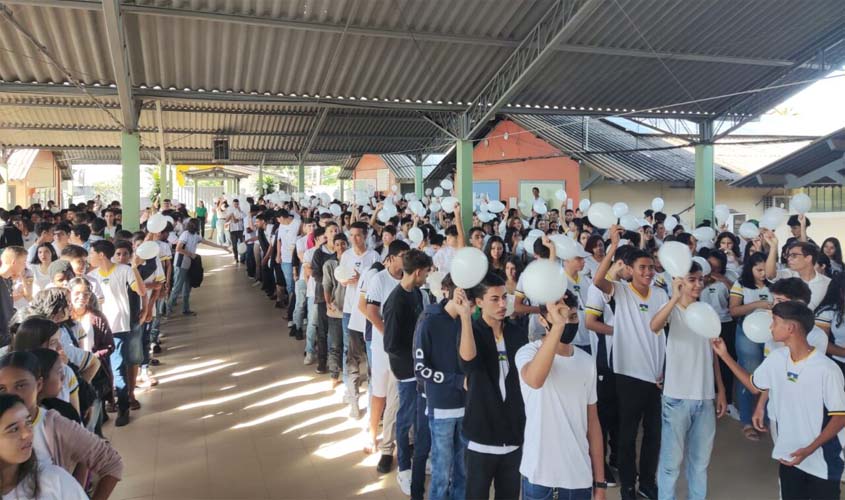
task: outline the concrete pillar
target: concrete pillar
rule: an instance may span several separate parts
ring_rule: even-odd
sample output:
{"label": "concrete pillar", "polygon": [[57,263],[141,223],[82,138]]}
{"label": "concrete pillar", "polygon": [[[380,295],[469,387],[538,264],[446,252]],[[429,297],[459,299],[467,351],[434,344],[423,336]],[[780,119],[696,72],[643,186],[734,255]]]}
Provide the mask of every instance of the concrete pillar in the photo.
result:
{"label": "concrete pillar", "polygon": [[[0,208],[9,210],[9,171],[7,163],[3,158],[3,151],[0,149],[0,177],[2,177],[2,184],[0,184]],[[58,204],[62,200],[56,200]]]}
{"label": "concrete pillar", "polygon": [[461,205],[462,220],[465,232],[472,228],[473,202],[473,143],[469,140],[457,140],[456,151],[457,166],[456,164],[455,194]]}
{"label": "concrete pillar", "polygon": [[264,178],[263,172],[264,162],[263,157],[259,165],[258,172],[258,183],[257,194],[259,197],[264,195],[264,189],[263,176]]}
{"label": "concrete pillar", "polygon": [[138,231],[140,224],[140,137],[138,133],[121,132],[122,192],[122,225],[124,229],[131,231]]}
{"label": "concrete pillar", "polygon": [[415,176],[414,181],[415,193],[418,199],[422,199],[424,190],[423,183],[424,185],[423,172],[423,168],[421,164],[419,164],[414,167],[415,169]]}
{"label": "concrete pillar", "polygon": [[340,178],[339,183],[339,200],[344,203],[344,180]]}
{"label": "concrete pillar", "polygon": [[199,198],[198,197],[198,179],[195,178],[193,181],[193,197],[194,211],[198,205]]}
{"label": "concrete pillar", "polygon": [[170,197],[167,195],[168,191],[167,186],[168,168],[163,158],[159,166],[160,192],[162,200]]}
{"label": "concrete pillar", "polygon": [[305,191],[305,168],[304,164],[300,164],[298,168],[298,191],[304,193]]}
{"label": "concrete pillar", "polygon": [[708,121],[700,124],[700,143],[695,146],[695,217],[696,225],[708,218],[715,226],[714,213],[715,201],[714,146],[712,142],[713,133],[712,122]]}

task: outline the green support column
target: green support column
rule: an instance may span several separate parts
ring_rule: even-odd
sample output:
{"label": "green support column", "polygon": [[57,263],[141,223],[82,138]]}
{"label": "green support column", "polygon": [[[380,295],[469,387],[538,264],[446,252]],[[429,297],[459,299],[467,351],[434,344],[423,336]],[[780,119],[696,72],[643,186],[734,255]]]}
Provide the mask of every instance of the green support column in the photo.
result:
{"label": "green support column", "polygon": [[194,211],[198,205],[198,200],[199,202],[198,195],[198,180],[194,178],[193,182],[193,186],[194,204]]}
{"label": "green support column", "polygon": [[138,133],[122,132],[121,137],[122,188],[122,227],[130,231],[138,231],[140,223],[140,138]]}
{"label": "green support column", "polygon": [[457,163],[456,167],[455,194],[461,205],[462,220],[465,232],[472,228],[473,204],[473,145],[472,141],[466,140],[458,140],[456,147],[456,155]]}
{"label": "green support column", "polygon": [[344,203],[344,180],[340,178],[339,183],[339,200]]}
{"label": "green support column", "polygon": [[298,190],[303,193],[305,192],[305,168],[303,164],[300,164],[298,168]]}
{"label": "green support column", "polygon": [[418,199],[422,199],[424,190],[423,173],[423,169],[422,165],[415,165],[415,176],[414,181],[415,193]]}
{"label": "green support column", "polygon": [[[9,210],[9,175],[8,177],[9,170],[6,161],[2,159],[3,151],[0,149],[0,177],[2,177],[2,184],[0,184],[0,208]],[[61,199],[56,201],[61,203]]]}
{"label": "green support column", "polygon": [[695,217],[696,225],[707,219],[715,224],[713,213],[715,204],[714,146],[712,142],[712,122],[705,122],[700,124],[700,143],[695,146]]}
{"label": "green support column", "polygon": [[160,163],[159,168],[159,173],[160,195],[162,199],[170,197],[167,194],[167,176],[168,176],[166,164],[162,158],[162,163]]}

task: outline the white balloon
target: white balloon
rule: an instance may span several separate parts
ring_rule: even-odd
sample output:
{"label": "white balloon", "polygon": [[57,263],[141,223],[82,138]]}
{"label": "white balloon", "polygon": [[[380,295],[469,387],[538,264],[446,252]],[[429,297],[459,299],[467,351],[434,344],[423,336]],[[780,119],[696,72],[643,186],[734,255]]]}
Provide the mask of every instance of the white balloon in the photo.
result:
{"label": "white balloon", "polygon": [[426,188],[424,192],[425,195],[427,196],[431,196],[432,192],[432,188]]}
{"label": "white balloon", "polygon": [[742,328],[743,332],[748,339],[756,343],[764,343],[772,339],[771,329],[772,319],[772,315],[770,311],[764,310],[757,310],[746,316],[742,323]]}
{"label": "white balloon", "polygon": [[453,197],[446,197],[441,200],[441,206],[443,210],[447,213],[453,213],[455,206],[458,202],[457,198]]}
{"label": "white balloon", "polygon": [[653,199],[651,203],[651,207],[654,212],[660,212],[664,208],[665,204],[664,200],[660,197],[657,197]]}
{"label": "white balloon", "polygon": [[590,209],[591,203],[589,199],[583,199],[580,201],[578,206],[582,213],[585,213]]}
{"label": "white balloon", "polygon": [[464,247],[457,251],[454,255],[451,266],[451,276],[453,281],[458,288],[469,289],[476,286],[482,281],[486,274],[488,269],[488,261],[484,253],[479,249],[472,247]]}
{"label": "white balloon", "polygon": [[529,264],[524,271],[522,276],[525,294],[533,303],[544,304],[558,301],[566,292],[568,282],[562,266],[555,262],[545,259],[539,259]]}
{"label": "white balloon", "polygon": [[505,206],[501,201],[497,200],[492,200],[487,204],[488,206],[488,211],[492,212],[493,213],[500,213],[505,210]]}
{"label": "white balloon", "polygon": [[421,210],[419,209],[425,210],[421,201],[417,200],[414,200],[409,203],[408,207],[413,213],[417,214]]}
{"label": "white balloon", "polygon": [[434,201],[429,205],[429,208],[433,214],[441,210],[441,206],[439,202]]}
{"label": "white balloon", "polygon": [[619,221],[621,226],[626,230],[635,232],[639,230],[641,226],[633,215],[629,214],[625,214],[620,217]]}
{"label": "white balloon", "polygon": [[148,232],[153,233],[158,233],[164,230],[167,224],[167,221],[164,216],[160,213],[156,213],[151,216],[147,221],[146,227]]}
{"label": "white balloon", "polygon": [[714,215],[718,224],[720,225],[726,223],[730,215],[730,210],[728,206],[723,204],[714,206]]}
{"label": "white balloon", "polygon": [[453,184],[451,180],[447,179],[443,179],[440,183],[440,187],[441,187],[445,190],[450,190],[453,188]]}
{"label": "white balloon", "polygon": [[584,257],[585,252],[581,246],[574,240],[568,236],[563,234],[555,234],[548,237],[555,244],[556,252],[556,256],[560,259],[566,260],[578,257]]}
{"label": "white balloon", "polygon": [[399,203],[402,199],[402,198],[399,194],[395,194],[392,198],[394,203]]}
{"label": "white balloon", "polygon": [[678,220],[675,216],[669,216],[665,219],[664,224],[664,226],[666,230],[670,233],[672,232],[674,228],[678,225],[679,221]]}
{"label": "white balloon", "polygon": [[546,214],[548,210],[544,201],[542,200],[537,200],[533,205],[532,210],[533,208],[533,211],[540,215]]}
{"label": "white balloon", "polygon": [[703,302],[694,302],[688,306],[684,312],[685,321],[688,327],[700,336],[710,339],[714,339],[719,337],[721,332],[721,322],[717,312],[713,308],[710,304]]}
{"label": "white balloon", "polygon": [[512,316],[515,310],[515,301],[516,297],[512,294],[506,294],[506,317]]}
{"label": "white balloon", "polygon": [[384,224],[388,222],[391,217],[388,213],[382,210],[378,212],[378,217],[377,215],[378,220]]}
{"label": "white balloon", "polygon": [[478,217],[481,222],[484,223],[489,222],[495,218],[495,215],[491,213],[484,211],[478,213]]}
{"label": "white balloon", "polygon": [[441,197],[443,194],[443,189],[439,187],[436,187],[433,189],[433,193],[435,197]]}
{"label": "white balloon", "polygon": [[618,218],[628,213],[629,213],[629,208],[627,204],[623,202],[617,202],[612,207],[614,215]]}
{"label": "white balloon", "polygon": [[695,238],[701,242],[711,242],[715,239],[716,235],[715,230],[711,227],[706,226],[702,226],[695,229],[692,233]]}
{"label": "white balloon", "polygon": [[391,187],[391,191],[394,193],[396,193],[398,190],[398,186],[396,185],[392,185]]}
{"label": "white balloon", "polygon": [[329,206],[329,211],[332,215],[336,217],[341,215],[342,211],[342,209],[339,204],[333,203]]}
{"label": "white balloon", "polygon": [[753,239],[758,237],[760,232],[759,228],[753,223],[747,221],[740,225],[739,232],[742,237],[749,240]]}
{"label": "white balloon", "polygon": [[790,207],[795,210],[799,214],[805,214],[810,211],[812,204],[812,200],[806,193],[800,193],[793,196],[790,203]]}
{"label": "white balloon", "polygon": [[422,230],[418,227],[412,227],[408,233],[408,237],[410,241],[416,245],[420,243],[424,238],[424,234]]}
{"label": "white balloon", "polygon": [[692,263],[692,256],[688,246],[676,241],[666,242],[659,248],[658,257],[663,268],[674,278],[679,278],[688,274]]}
{"label": "white balloon", "polygon": [[441,271],[432,271],[428,276],[426,282],[432,294],[434,295],[439,299],[443,299],[442,286],[442,281],[446,274]]}
{"label": "white balloon", "polygon": [[247,244],[242,241],[238,243],[237,248],[239,254],[245,254],[247,251]]}
{"label": "white balloon", "polygon": [[154,241],[145,241],[139,245],[135,252],[137,256],[144,260],[148,260],[153,258],[159,255],[159,245]]}
{"label": "white balloon", "polygon": [[598,202],[591,205],[590,207],[587,216],[590,223],[595,227],[601,229],[605,229],[609,228],[616,223],[618,217],[615,215],[612,207],[606,203]]}
{"label": "white balloon", "polygon": [[713,271],[708,261],[703,257],[699,256],[695,256],[692,260],[700,266],[702,271],[702,275],[705,276],[709,275]]}
{"label": "white balloon", "polygon": [[561,189],[560,189],[555,192],[555,197],[558,201],[562,202],[566,201],[567,197],[567,194],[565,190]]}
{"label": "white balloon", "polygon": [[352,270],[345,266],[338,265],[334,271],[334,276],[337,281],[345,281],[351,278],[353,274]]}
{"label": "white balloon", "polygon": [[764,211],[763,215],[760,219],[760,227],[772,230],[776,229],[786,221],[788,214],[786,210],[780,207],[770,207]]}
{"label": "white balloon", "polygon": [[396,206],[391,203],[385,203],[382,208],[381,212],[386,214],[388,218],[390,218],[394,216],[398,213]]}

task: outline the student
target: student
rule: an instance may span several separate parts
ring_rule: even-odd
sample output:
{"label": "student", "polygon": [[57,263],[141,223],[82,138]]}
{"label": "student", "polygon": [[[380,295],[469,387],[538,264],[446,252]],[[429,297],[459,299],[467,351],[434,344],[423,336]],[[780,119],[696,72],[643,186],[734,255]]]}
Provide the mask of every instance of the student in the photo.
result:
{"label": "student", "polygon": [[97,268],[89,273],[88,277],[99,284],[104,294],[103,311],[113,332],[115,347],[110,359],[118,402],[118,416],[115,422],[117,427],[129,424],[130,387],[129,382],[130,348],[132,341],[129,295],[130,289],[141,295],[145,294],[144,284],[137,267],[137,263],[134,259],[131,266],[112,263],[116,248],[112,242],[104,240],[93,244],[89,259],[91,265]]}
{"label": "student", "polygon": [[433,258],[434,265],[440,272],[449,273],[451,269],[451,263],[456,251],[466,245],[462,222],[460,203],[455,203],[454,214],[455,225],[447,227],[445,231],[446,240],[444,245],[436,252]]}
{"label": "student", "polygon": [[[293,260],[294,252],[301,222],[301,220],[296,212],[292,214],[283,208],[278,214],[280,223],[277,231],[276,244],[277,256],[276,261],[280,267],[283,275],[286,292],[288,297],[293,296],[294,290]],[[281,301],[281,296],[276,298]]]}
{"label": "student", "polygon": [[2,468],[2,493],[4,499],[25,499],[29,498],[43,500],[87,500],[88,496],[78,482],[65,470],[49,463],[39,462],[33,450],[33,444],[36,438],[32,424],[32,417],[20,397],[9,394],[0,394],[0,426],[4,439],[0,440],[0,468]]}
{"label": "student", "polygon": [[464,292],[456,289],[449,274],[441,281],[444,297],[439,303],[427,305],[421,316],[415,334],[415,372],[418,380],[424,384],[425,402],[431,441],[431,467],[430,500],[461,500],[466,498],[466,476],[464,462],[466,445],[461,434],[465,402],[464,375],[458,362],[458,342],[461,328],[465,327],[468,331],[472,328],[469,302]]}
{"label": "student", "polygon": [[336,260],[336,253],[334,248],[335,236],[340,232],[337,224],[332,221],[325,225],[325,241],[313,254],[311,258],[311,274],[315,282],[314,301],[317,307],[317,325],[316,336],[317,358],[317,371],[323,373],[327,372],[329,326],[326,296],[323,289],[323,265],[330,260]]}
{"label": "student", "polygon": [[[728,261],[726,253],[721,250],[714,250],[709,252],[706,258],[711,268],[710,274],[703,277],[705,281],[705,287],[701,293],[700,300],[712,306],[719,316],[721,325],[720,337],[730,346],[736,346],[736,323],[730,313],[730,291],[734,284],[726,275],[726,268]],[[733,375],[725,365],[720,363],[722,380],[725,387],[725,393],[728,405],[733,405]]]}
{"label": "student", "polygon": [[384,269],[374,276],[367,284],[366,298],[367,308],[366,317],[372,324],[371,361],[370,366],[371,372],[370,438],[373,445],[376,441],[378,425],[383,413],[384,417],[383,429],[384,433],[381,445],[381,456],[377,469],[380,473],[388,473],[392,467],[396,428],[396,413],[398,409],[399,398],[395,381],[390,372],[389,359],[384,349],[384,333],[383,306],[392,291],[398,284],[403,275],[403,256],[409,249],[408,244],[400,240],[394,240],[389,247]]}
{"label": "student", "polygon": [[245,220],[248,214],[241,208],[239,198],[232,199],[232,206],[227,210],[225,219],[229,226],[229,231],[232,247],[232,251],[236,265],[245,261],[239,254],[238,249],[238,243],[244,240],[244,236]]}
{"label": "student", "polygon": [[86,224],[78,224],[73,226],[69,237],[69,243],[73,245],[82,246],[87,252],[90,248],[90,244],[89,240],[91,233],[90,227]]}
{"label": "student", "polygon": [[92,499],[103,500],[108,498],[122,475],[123,463],[119,454],[108,442],[88,431],[77,423],[62,417],[58,412],[39,407],[37,401],[39,390],[43,383],[38,360],[33,354],[26,352],[13,352],[0,357],[0,393],[15,395],[21,399],[30,415],[34,437],[32,451],[40,462],[57,466],[72,474],[80,483],[87,482],[88,470],[100,478],[93,490]]}
{"label": "student", "polygon": [[11,284],[13,280],[20,278],[26,267],[27,259],[27,252],[22,246],[9,246],[4,249],[0,255],[0,279],[0,299],[0,347],[6,347],[11,341],[9,328],[14,312]]}
{"label": "student", "polygon": [[816,324],[832,338],[827,348],[827,353],[845,374],[845,324],[843,324],[843,314],[845,314],[845,274],[839,273],[834,276],[826,295],[816,312]]}
{"label": "student", "polygon": [[[423,404],[417,390],[413,358],[414,332],[418,318],[429,301],[427,294],[421,291],[420,287],[425,283],[432,265],[432,259],[421,250],[412,249],[402,255],[402,278],[383,303],[384,349],[387,355],[391,374],[395,379],[399,400],[396,425],[398,469],[397,479],[401,490],[407,495],[411,495],[411,464],[410,433],[413,426],[415,430],[414,452],[426,439],[428,430],[413,425],[417,410],[417,404]],[[414,471],[417,479],[424,482],[425,472],[424,458],[422,464],[414,463]]]}
{"label": "student", "polygon": [[[463,435],[468,442],[465,459],[467,481],[466,498],[472,500],[488,498],[491,485],[495,485],[497,499],[516,499],[520,490],[520,465],[526,416],[515,359],[517,351],[528,342],[527,332],[505,319],[507,310],[504,280],[489,272],[478,286],[473,288],[470,293],[475,306],[481,310],[481,316],[473,321],[471,329],[462,324],[459,348],[461,367],[467,378],[467,400],[463,425]],[[461,307],[469,309],[471,305],[460,303]]]}
{"label": "student", "polygon": [[785,253],[788,269],[777,270],[778,246],[778,240],[773,231],[766,231],[763,235],[770,249],[766,263],[766,278],[772,280],[796,277],[801,278],[810,288],[812,297],[808,305],[811,310],[815,309],[824,297],[831,279],[815,271],[815,267],[819,254],[818,246],[804,241],[799,241],[786,248]]}
{"label": "student", "polygon": [[585,265],[585,258],[590,255],[579,246],[576,246],[577,253],[569,258],[563,261],[563,265],[564,271],[568,279],[567,282],[568,290],[576,301],[576,310],[579,318],[577,335],[571,343],[589,354],[593,352],[593,346],[597,341],[590,333],[586,325],[584,316],[585,312],[584,304],[586,303],[590,282],[584,278],[583,273]]}
{"label": "student", "polygon": [[[663,368],[665,360],[665,340],[651,331],[650,322],[655,313],[669,301],[667,294],[661,289],[651,286],[655,273],[654,259],[647,253],[637,248],[627,254],[625,263],[631,270],[632,281],[626,284],[609,281],[606,276],[612,264],[612,257],[619,245],[620,229],[615,225],[610,227],[611,245],[594,278],[594,284],[604,293],[615,298],[613,341],[613,368],[616,380],[620,428],[618,462],[622,488],[621,495],[623,500],[635,499],[637,493],[650,500],[658,498],[656,474],[659,451],[661,412],[660,385],[663,381]],[[641,420],[643,431],[639,461],[636,460],[636,439]],[[637,490],[634,485],[638,476],[639,482]],[[639,475],[635,469],[639,463]]]}
{"label": "student", "polygon": [[36,249],[36,254],[34,258],[29,261],[28,267],[32,273],[33,279],[32,292],[33,296],[46,287],[51,281],[48,272],[49,265],[59,257],[50,243],[40,243]]}
{"label": "student", "polygon": [[738,380],[756,394],[766,391],[778,417],[776,425],[777,430],[772,458],[779,461],[779,477],[781,498],[785,500],[800,499],[835,499],[840,497],[840,480],[843,470],[842,445],[845,440],[842,430],[845,425],[845,379],[836,364],[808,342],[807,335],[814,325],[814,315],[807,305],[797,301],[777,303],[772,309],[773,318],[771,329],[774,340],[785,345],[771,353],[751,375],[735,362],[720,339],[712,340],[713,351],[728,364]]}
{"label": "student", "polygon": [[700,299],[704,285],[703,269],[694,261],[686,277],[673,279],[673,293],[671,298],[650,321],[651,331],[660,336],[668,324],[669,330],[666,340],[666,366],[663,386],[662,423],[658,469],[658,489],[661,499],[674,499],[676,494],[676,484],[680,475],[682,462],[686,466],[687,498],[693,500],[704,500],[707,496],[707,473],[716,430],[716,418],[724,415],[727,406],[725,390],[718,361],[713,355],[708,340],[694,332],[684,319],[684,312],[687,307]]}
{"label": "student", "polygon": [[196,312],[190,310],[190,297],[191,289],[189,273],[193,259],[197,257],[196,253],[200,242],[220,249],[229,250],[226,246],[216,244],[199,236],[198,231],[198,223],[196,219],[189,219],[183,232],[179,235],[174,253],[175,257],[173,264],[174,274],[174,282],[167,307],[167,313],[171,314],[180,295],[182,296],[182,314],[188,316],[196,316]]}
{"label": "student", "polygon": [[[545,329],[542,326],[539,321],[540,308],[541,304],[533,303],[525,296],[524,291],[523,274],[517,282],[515,297],[514,312],[518,315],[528,314],[528,339],[531,341],[536,340],[544,336]],[[556,260],[556,247],[548,237],[544,236],[533,241],[533,251],[536,258],[554,261]]]}
{"label": "student", "polygon": [[520,468],[522,476],[522,499],[527,500],[554,498],[565,498],[575,500],[604,500],[607,486],[604,476],[604,456],[601,428],[597,412],[596,366],[590,355],[572,344],[578,333],[579,327],[577,297],[568,290],[564,299],[545,305],[539,320],[547,332],[544,338],[533,341],[520,348],[515,357],[526,414],[525,437]]}
{"label": "student", "polygon": [[341,383],[340,376],[343,369],[342,359],[343,343],[342,312],[345,297],[346,287],[339,284],[334,274],[340,260],[348,247],[347,237],[343,233],[334,235],[333,247],[335,252],[335,258],[326,261],[323,266],[322,286],[326,307],[328,327],[328,366],[333,388]]}

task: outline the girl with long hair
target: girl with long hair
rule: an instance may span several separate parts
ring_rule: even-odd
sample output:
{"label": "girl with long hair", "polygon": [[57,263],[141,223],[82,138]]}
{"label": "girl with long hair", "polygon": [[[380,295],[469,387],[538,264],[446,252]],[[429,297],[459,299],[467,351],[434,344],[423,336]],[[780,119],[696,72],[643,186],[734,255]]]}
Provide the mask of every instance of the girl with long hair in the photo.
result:
{"label": "girl with long hair", "polygon": [[845,264],[843,264],[843,256],[841,244],[838,238],[830,237],[825,239],[821,247],[822,253],[830,259],[830,267],[829,271],[831,275],[835,275],[841,273],[845,270]]}

